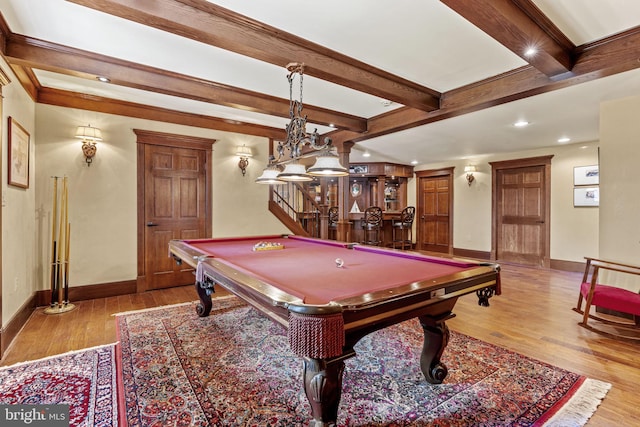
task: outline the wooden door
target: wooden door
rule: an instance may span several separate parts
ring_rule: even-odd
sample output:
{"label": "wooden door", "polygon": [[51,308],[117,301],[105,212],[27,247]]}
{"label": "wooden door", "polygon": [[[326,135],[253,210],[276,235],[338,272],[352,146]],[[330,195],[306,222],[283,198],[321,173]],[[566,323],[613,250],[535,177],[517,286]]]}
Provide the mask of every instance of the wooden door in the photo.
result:
{"label": "wooden door", "polygon": [[548,185],[547,164],[527,166],[503,168],[495,170],[495,191],[497,201],[495,214],[496,226],[496,260],[534,266],[549,267]]}
{"label": "wooden door", "polygon": [[419,172],[418,177],[418,195],[417,232],[418,236],[417,245],[420,250],[448,253],[452,253],[452,201],[453,197],[452,190],[452,168],[446,170]]}
{"label": "wooden door", "polygon": [[138,290],[151,290],[194,283],[193,270],[186,265],[178,265],[173,258],[168,256],[169,241],[173,239],[184,239],[203,238],[211,236],[210,196],[207,161],[210,151],[186,146],[157,145],[149,143],[139,144],[139,160],[143,170],[139,186],[142,190],[139,211],[140,225],[139,236],[142,246],[142,269],[138,282]]}

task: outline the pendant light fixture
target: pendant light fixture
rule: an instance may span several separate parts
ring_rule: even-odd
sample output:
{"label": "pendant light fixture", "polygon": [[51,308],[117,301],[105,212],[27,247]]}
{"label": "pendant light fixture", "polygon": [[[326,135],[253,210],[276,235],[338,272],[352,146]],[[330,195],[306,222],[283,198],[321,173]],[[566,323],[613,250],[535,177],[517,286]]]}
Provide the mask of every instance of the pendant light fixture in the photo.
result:
{"label": "pendant light fixture", "polygon": [[[306,132],[306,116],[302,115],[303,105],[302,101],[303,93],[303,78],[304,64],[298,63],[291,63],[286,66],[289,73],[287,77],[290,90],[290,107],[289,111],[290,121],[286,128],[286,138],[284,142],[279,142],[277,148],[278,157],[270,159],[269,165],[260,177],[256,179],[256,183],[272,184],[273,176],[277,168],[276,164],[281,162],[285,164],[284,170],[277,175],[277,179],[281,181],[311,181],[314,176],[345,176],[349,174],[348,169],[341,165],[337,156],[331,152],[331,139],[327,137],[320,144],[320,136],[316,130],[310,133]],[[323,150],[318,156],[314,165],[307,171],[304,165],[299,162],[305,144],[315,150]],[[300,86],[300,92],[298,100],[293,98],[293,83],[296,76],[299,76]],[[291,161],[286,162],[283,158],[287,151]]]}

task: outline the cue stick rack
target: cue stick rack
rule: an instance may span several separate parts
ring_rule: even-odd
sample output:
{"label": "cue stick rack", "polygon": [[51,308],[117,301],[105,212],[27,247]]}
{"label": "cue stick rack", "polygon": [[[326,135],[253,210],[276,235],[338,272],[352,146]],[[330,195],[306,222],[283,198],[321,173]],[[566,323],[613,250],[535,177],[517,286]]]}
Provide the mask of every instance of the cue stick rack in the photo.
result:
{"label": "cue stick rack", "polygon": [[[57,314],[70,311],[76,308],[74,304],[69,303],[68,296],[69,274],[70,226],[68,216],[68,181],[67,177],[57,177],[52,177],[53,183],[53,194],[51,222],[52,233],[51,240],[51,270],[50,274],[51,296],[51,301],[49,307],[44,310],[44,314]],[[59,180],[62,184],[59,190]]]}

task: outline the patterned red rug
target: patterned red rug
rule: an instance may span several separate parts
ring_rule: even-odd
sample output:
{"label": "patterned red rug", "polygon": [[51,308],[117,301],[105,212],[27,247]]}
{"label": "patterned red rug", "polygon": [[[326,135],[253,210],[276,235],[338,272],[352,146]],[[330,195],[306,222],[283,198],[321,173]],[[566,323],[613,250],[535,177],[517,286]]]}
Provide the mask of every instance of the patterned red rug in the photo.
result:
{"label": "patterned red rug", "polygon": [[116,396],[116,355],[115,344],[111,344],[64,354],[34,361],[26,362],[0,368],[0,404],[9,405],[23,404],[28,405],[48,405],[69,404],[70,426],[96,427],[118,426],[118,404]]}
{"label": "patterned red rug", "polygon": [[[230,296],[216,301],[211,317],[198,318],[192,304],[119,315],[117,321],[122,353],[122,371],[126,411],[126,423],[130,426],[305,426],[310,422],[310,409],[302,388],[300,359],[289,351],[284,328]],[[414,320],[371,334],[356,345],[357,356],[346,361],[338,426],[582,426],[587,422],[611,386],[454,332],[443,358],[450,371],[443,385],[431,385],[425,381],[419,368],[419,356],[423,338],[419,323]]]}

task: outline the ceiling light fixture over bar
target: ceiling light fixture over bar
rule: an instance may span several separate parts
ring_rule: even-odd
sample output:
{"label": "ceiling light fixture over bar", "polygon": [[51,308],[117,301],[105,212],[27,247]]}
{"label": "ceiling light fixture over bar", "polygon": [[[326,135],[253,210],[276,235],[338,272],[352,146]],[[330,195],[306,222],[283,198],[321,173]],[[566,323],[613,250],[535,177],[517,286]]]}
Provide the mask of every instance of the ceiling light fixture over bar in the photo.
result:
{"label": "ceiling light fixture over bar", "polygon": [[[348,169],[341,165],[337,156],[331,152],[332,140],[326,136],[321,144],[317,129],[310,133],[306,131],[306,125],[307,117],[302,114],[303,106],[303,81],[304,63],[289,63],[286,68],[290,72],[287,76],[290,90],[290,108],[289,113],[290,121],[286,128],[286,138],[284,142],[279,142],[277,148],[277,158],[271,158],[268,166],[256,181],[258,183],[273,184],[273,176],[279,162],[283,164],[286,151],[291,160],[286,163],[284,170],[277,175],[277,181],[311,181],[314,176],[345,176],[349,174]],[[314,150],[322,151],[318,156],[314,165],[307,171],[304,165],[297,161],[302,157],[304,145],[308,145]],[[296,76],[299,76],[300,86],[299,98],[294,100],[293,91],[293,83]]]}

